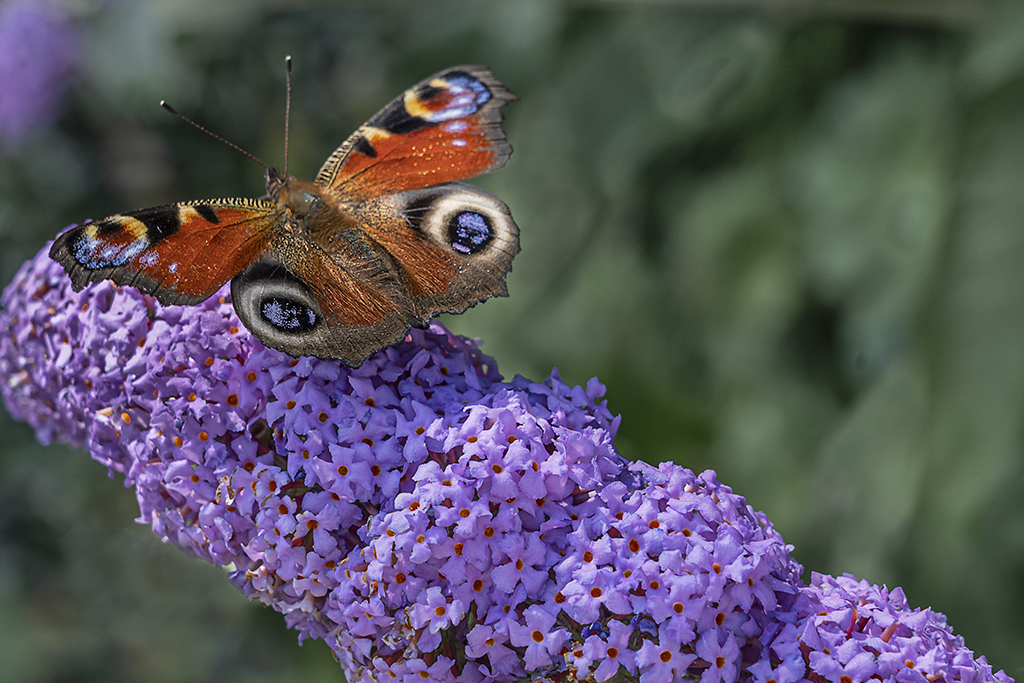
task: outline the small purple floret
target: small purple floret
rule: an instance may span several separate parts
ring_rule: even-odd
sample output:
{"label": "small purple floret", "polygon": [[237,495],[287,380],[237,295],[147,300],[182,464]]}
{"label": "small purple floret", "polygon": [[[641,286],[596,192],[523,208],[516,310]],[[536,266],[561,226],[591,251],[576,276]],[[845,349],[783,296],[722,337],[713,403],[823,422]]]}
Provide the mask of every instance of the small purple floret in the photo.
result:
{"label": "small purple floret", "polygon": [[531,677],[555,681],[746,681],[792,683],[799,680],[1010,681],[965,647],[938,612],[910,609],[902,593],[848,577],[813,576],[810,586],[771,522],[708,472],[698,474],[672,464],[629,463],[612,446],[618,420],[609,413],[596,379],[583,388],[566,385],[555,372],[543,383],[501,379],[491,358],[436,324],[371,357],[359,369],[312,358],[295,359],[264,347],[239,325],[226,290],[196,307],[163,307],[150,297],[104,282],[74,293],[61,267],[47,258],[48,246],[21,269],[0,300],[0,378],[9,412],[32,425],[43,443],[59,440],[83,447],[136,490],[142,519],[158,534],[195,556],[232,569],[231,579],[244,593],[274,607],[303,637],[322,638],[335,651],[350,681],[489,682]]}

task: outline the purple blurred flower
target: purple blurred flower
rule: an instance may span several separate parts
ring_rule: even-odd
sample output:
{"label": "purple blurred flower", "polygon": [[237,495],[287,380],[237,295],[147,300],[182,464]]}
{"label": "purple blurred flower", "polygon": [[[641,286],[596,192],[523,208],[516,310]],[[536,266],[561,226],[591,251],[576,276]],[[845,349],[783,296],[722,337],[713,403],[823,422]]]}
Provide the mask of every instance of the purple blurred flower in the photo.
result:
{"label": "purple blurred flower", "polygon": [[230,576],[239,589],[282,612],[303,637],[323,638],[335,652],[350,681],[497,681],[532,676],[549,680],[708,681],[887,680],[1010,681],[965,647],[936,612],[909,609],[902,593],[851,578],[814,575],[809,586],[771,523],[708,472],[626,462],[612,447],[618,420],[607,411],[600,383],[569,387],[554,372],[545,383],[501,380],[491,359],[437,324],[374,356],[355,371],[331,360],[294,359],[263,347],[241,327],[223,293],[196,307],[164,307],[133,290],[102,282],[76,294],[46,249],[23,267],[0,299],[0,376],[9,411],[34,426],[41,441],[61,440],[83,446],[135,488],[143,520],[156,532],[197,557],[234,568]]}
{"label": "purple blurred flower", "polygon": [[76,34],[61,11],[47,2],[36,0],[16,0],[0,5],[0,120],[0,140],[10,145],[17,145],[31,130],[52,122],[59,113],[59,105],[78,59],[78,42]]}

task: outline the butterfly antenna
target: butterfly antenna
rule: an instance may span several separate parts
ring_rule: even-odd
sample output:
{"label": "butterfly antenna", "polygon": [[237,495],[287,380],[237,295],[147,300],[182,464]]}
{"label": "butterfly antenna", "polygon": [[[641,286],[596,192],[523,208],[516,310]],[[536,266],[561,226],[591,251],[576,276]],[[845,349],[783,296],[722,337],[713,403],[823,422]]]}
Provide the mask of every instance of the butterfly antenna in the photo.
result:
{"label": "butterfly antenna", "polygon": [[212,132],[178,112],[165,101],[161,100],[160,106],[172,114],[203,132],[233,148],[252,159],[269,171],[271,167],[257,157],[243,149],[237,145]]}
{"label": "butterfly antenna", "polygon": [[288,156],[289,130],[290,110],[291,88],[292,59],[289,54],[285,59],[286,63],[286,104],[285,121],[284,150],[285,154],[284,175],[288,176]]}

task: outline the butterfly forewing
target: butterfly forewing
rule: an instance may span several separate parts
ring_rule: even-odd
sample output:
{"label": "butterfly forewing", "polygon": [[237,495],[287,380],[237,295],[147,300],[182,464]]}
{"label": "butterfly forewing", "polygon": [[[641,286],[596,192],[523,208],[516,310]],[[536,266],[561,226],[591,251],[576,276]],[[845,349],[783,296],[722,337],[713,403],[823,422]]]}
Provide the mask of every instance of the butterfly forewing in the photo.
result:
{"label": "butterfly forewing", "polygon": [[359,129],[328,158],[317,177],[317,184],[341,200],[357,200],[471,178],[501,168],[510,156],[511,149],[501,128],[501,106],[516,98],[484,66],[461,66],[447,69],[418,83],[389,104]]}
{"label": "butterfly forewing", "polygon": [[50,256],[63,265],[77,291],[89,283],[109,279],[120,285],[129,285],[154,296],[163,304],[196,304],[208,298],[263,251],[275,226],[276,206],[263,200],[220,199],[168,205],[119,214],[73,227],[59,236],[51,247]]}

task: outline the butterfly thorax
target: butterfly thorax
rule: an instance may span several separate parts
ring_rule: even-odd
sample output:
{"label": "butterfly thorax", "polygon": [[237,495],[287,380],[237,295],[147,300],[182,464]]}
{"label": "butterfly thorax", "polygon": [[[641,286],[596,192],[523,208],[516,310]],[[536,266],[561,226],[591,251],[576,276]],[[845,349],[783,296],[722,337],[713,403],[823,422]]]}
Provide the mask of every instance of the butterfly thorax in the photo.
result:
{"label": "butterfly thorax", "polygon": [[303,232],[317,242],[326,243],[337,230],[352,226],[353,220],[347,213],[340,211],[336,201],[324,193],[319,186],[283,174],[270,168],[267,175],[267,188],[269,199],[276,204],[280,213],[282,227],[286,230]]}

